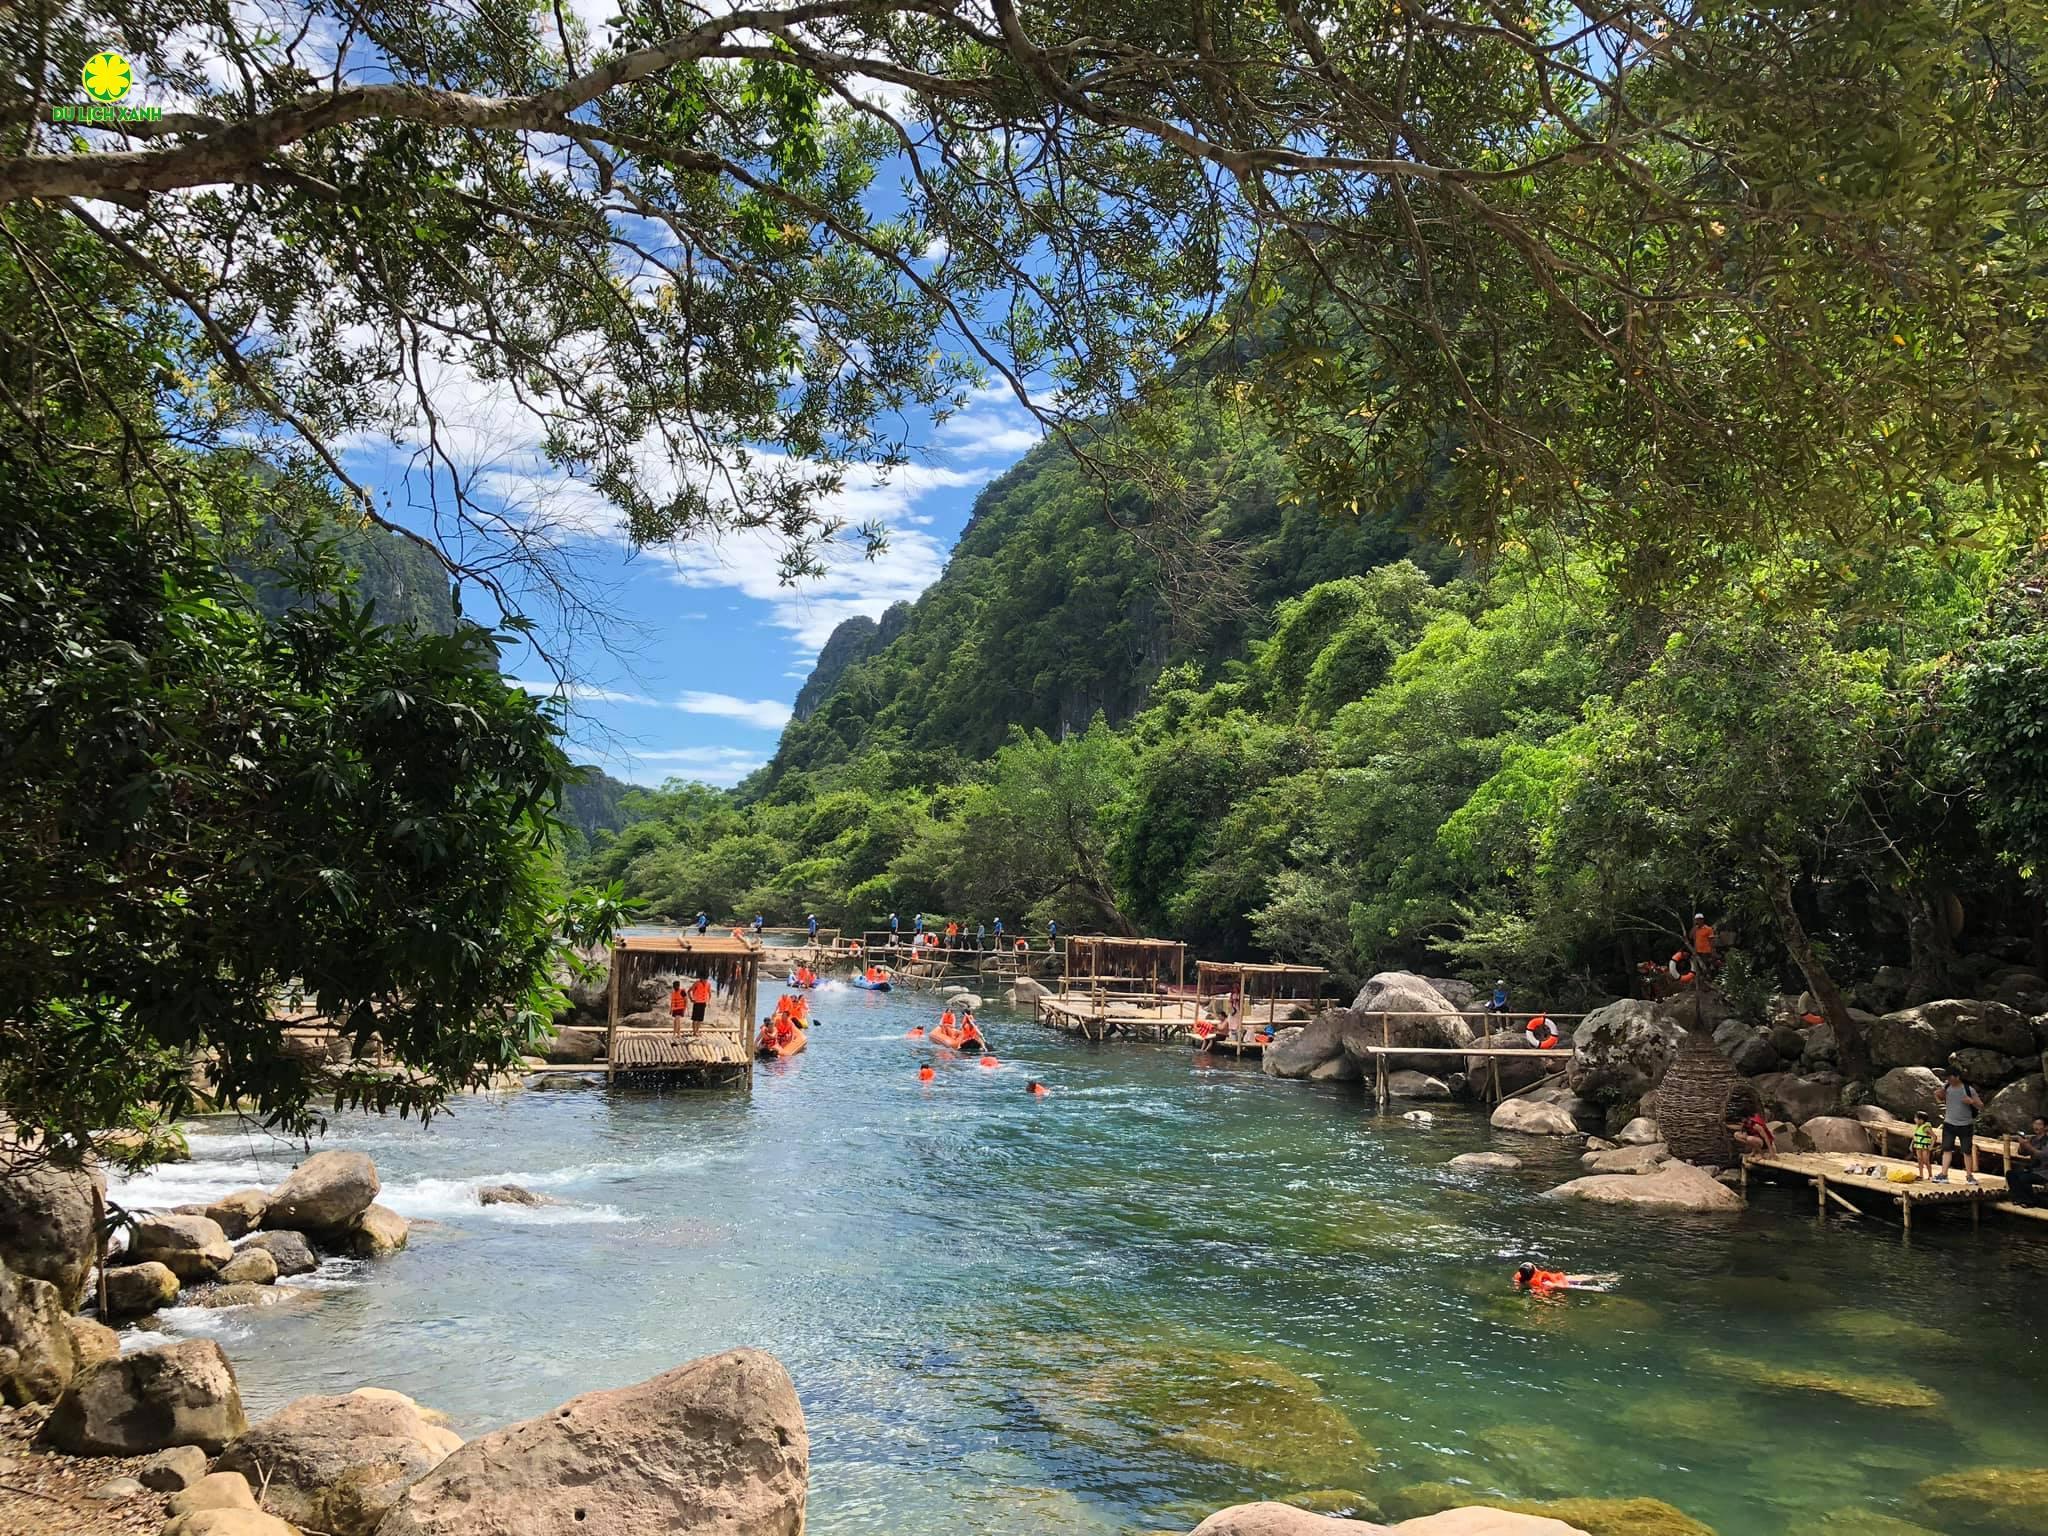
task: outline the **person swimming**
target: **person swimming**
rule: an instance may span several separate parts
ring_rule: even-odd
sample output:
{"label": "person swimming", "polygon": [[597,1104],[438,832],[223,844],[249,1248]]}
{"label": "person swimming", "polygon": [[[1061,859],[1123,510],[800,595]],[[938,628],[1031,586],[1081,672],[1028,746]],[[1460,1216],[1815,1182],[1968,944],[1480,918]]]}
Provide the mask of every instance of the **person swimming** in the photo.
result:
{"label": "person swimming", "polygon": [[1041,1082],[1037,1080],[1030,1080],[1026,1086],[1026,1092],[1033,1096],[1046,1096],[1050,1090]]}
{"label": "person swimming", "polygon": [[1513,1285],[1518,1290],[1526,1287],[1533,1295],[1548,1295],[1563,1291],[1582,1291],[1605,1292],[1618,1284],[1620,1277],[1617,1273],[1578,1274],[1542,1269],[1530,1261],[1523,1261],[1513,1275]]}
{"label": "person swimming", "polygon": [[927,1064],[920,1067],[918,1073],[919,1082],[931,1082],[935,1076],[934,1068]]}

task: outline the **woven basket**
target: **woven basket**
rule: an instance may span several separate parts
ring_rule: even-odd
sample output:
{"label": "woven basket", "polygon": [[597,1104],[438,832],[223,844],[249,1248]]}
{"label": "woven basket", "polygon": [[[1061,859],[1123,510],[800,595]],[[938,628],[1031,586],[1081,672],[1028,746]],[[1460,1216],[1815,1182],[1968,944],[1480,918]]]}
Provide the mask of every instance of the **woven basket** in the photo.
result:
{"label": "woven basket", "polygon": [[1693,1029],[1683,1037],[1673,1061],[1657,1091],[1657,1122],[1671,1156],[1697,1165],[1731,1167],[1739,1161],[1727,1124],[1739,1096],[1755,1101],[1754,1086],[1735,1070],[1707,1033]]}

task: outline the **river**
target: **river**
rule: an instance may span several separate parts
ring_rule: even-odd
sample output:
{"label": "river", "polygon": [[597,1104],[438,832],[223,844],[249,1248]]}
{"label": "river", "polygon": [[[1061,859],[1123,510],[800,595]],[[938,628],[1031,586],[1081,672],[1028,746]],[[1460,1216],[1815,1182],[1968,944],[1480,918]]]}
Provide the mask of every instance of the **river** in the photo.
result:
{"label": "river", "polygon": [[[1807,1534],[1823,1514],[1894,1509],[1916,1480],[1957,1467],[2048,1464],[2038,1427],[2048,1420],[2048,1243],[2010,1229],[1931,1219],[1908,1247],[1883,1220],[1815,1222],[1809,1192],[1764,1191],[1740,1218],[1663,1216],[1546,1202],[1540,1191],[1577,1172],[1575,1149],[1545,1138],[1495,1137],[1479,1114],[1448,1109],[1426,1130],[1375,1113],[1355,1092],[1275,1082],[1238,1064],[1201,1065],[1177,1047],[1086,1044],[991,1009],[995,1071],[904,1038],[933,1015],[928,999],[826,986],[808,1052],[759,1070],[751,1093],[651,1093],[574,1080],[466,1101],[430,1126],[344,1116],[324,1142],[374,1156],[391,1206],[417,1222],[409,1250],[381,1264],[332,1263],[291,1306],[167,1314],[169,1332],[214,1334],[231,1354],[252,1419],[303,1393],[387,1385],[444,1411],[469,1435],[737,1343],[771,1349],[794,1375],[812,1435],[811,1529],[820,1536],[1183,1531],[1217,1505],[1321,1487],[1385,1498],[1407,1484],[1450,1480],[1476,1494],[1658,1496],[1730,1536]],[[188,1202],[281,1177],[295,1149],[231,1121],[194,1122],[193,1159],[115,1188],[127,1206]],[[1619,1292],[1547,1303],[1511,1294],[1508,1271],[1525,1254],[1571,1269],[1621,1271]],[[1499,1143],[1528,1160],[1521,1173],[1452,1171],[1450,1156]],[[557,1202],[536,1209],[476,1204],[475,1186],[509,1179]],[[1940,1406],[1900,1412],[1856,1401],[1907,1384],[1939,1394]]]}

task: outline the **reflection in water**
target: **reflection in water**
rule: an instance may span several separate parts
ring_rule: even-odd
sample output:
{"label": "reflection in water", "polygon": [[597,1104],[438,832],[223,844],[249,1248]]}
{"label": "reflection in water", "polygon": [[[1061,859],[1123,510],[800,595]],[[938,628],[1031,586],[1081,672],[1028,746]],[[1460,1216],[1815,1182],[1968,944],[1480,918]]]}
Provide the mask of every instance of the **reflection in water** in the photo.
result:
{"label": "reflection in water", "polygon": [[[418,1221],[411,1249],[381,1266],[333,1266],[310,1305],[167,1318],[170,1328],[219,1330],[255,1416],[300,1393],[378,1383],[412,1393],[472,1433],[738,1342],[772,1349],[795,1375],[813,1433],[812,1529],[822,1536],[1181,1530],[1219,1503],[1317,1489],[1340,1509],[1427,1482],[1524,1499],[1655,1494],[1730,1536],[1856,1528],[1930,1474],[1985,1463],[2043,1466],[2048,1454],[2028,1431],[2048,1410],[2040,1332],[2048,1245],[2013,1232],[1937,1224],[1907,1248],[1880,1221],[1819,1227],[1799,1194],[1766,1192],[1743,1218],[1659,1217],[1537,1198],[1576,1167],[1571,1148],[1529,1139],[1522,1173],[1449,1171],[1450,1156],[1490,1144],[1484,1121],[1452,1112],[1417,1130],[1343,1092],[1272,1083],[1252,1068],[1196,1066],[1177,1048],[1087,1046],[992,1010],[996,1072],[903,1036],[931,1012],[916,997],[822,989],[810,1051],[759,1071],[751,1096],[618,1091],[573,1082],[467,1103],[432,1127],[349,1119],[329,1139],[376,1157],[389,1205]],[[221,1122],[193,1138],[196,1159],[117,1190],[124,1204],[175,1204],[280,1177],[293,1149]],[[1550,1303],[1509,1293],[1507,1271],[1522,1256],[1625,1275],[1619,1294]],[[475,1186],[509,1180],[550,1197],[541,1207],[477,1205]]]}

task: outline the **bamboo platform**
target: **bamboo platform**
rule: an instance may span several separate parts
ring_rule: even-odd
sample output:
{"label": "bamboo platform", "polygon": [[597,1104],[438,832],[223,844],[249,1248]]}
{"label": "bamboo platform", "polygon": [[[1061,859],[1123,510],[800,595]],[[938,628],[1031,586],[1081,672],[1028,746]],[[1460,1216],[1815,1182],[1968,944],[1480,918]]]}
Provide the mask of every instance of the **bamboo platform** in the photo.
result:
{"label": "bamboo platform", "polygon": [[1174,1044],[1189,1037],[1193,1021],[1192,999],[1174,1000],[1157,1007],[1138,1005],[1135,999],[1125,997],[1095,998],[1079,994],[1063,996],[1049,995],[1036,1000],[1036,1018],[1042,1024],[1095,1041],[1117,1038]]}
{"label": "bamboo platform", "polygon": [[[2005,1179],[1981,1172],[1976,1186],[1965,1182],[1962,1166],[1953,1167],[1948,1182],[1936,1184],[1924,1179],[1908,1184],[1894,1183],[1882,1173],[1876,1175],[1845,1172],[1846,1164],[1914,1170],[1914,1162],[1869,1154],[1780,1152],[1745,1156],[1742,1171],[1745,1188],[1752,1169],[1808,1180],[1815,1186],[1817,1207],[1824,1215],[1829,1201],[1862,1214],[1840,1191],[1846,1189],[1896,1202],[1904,1231],[1911,1232],[1914,1210],[1927,1207],[1968,1207],[1974,1227],[1984,1206],[2010,1206]],[[2048,1210],[2037,1213],[2018,1208],[2023,1215],[2048,1217]]]}

